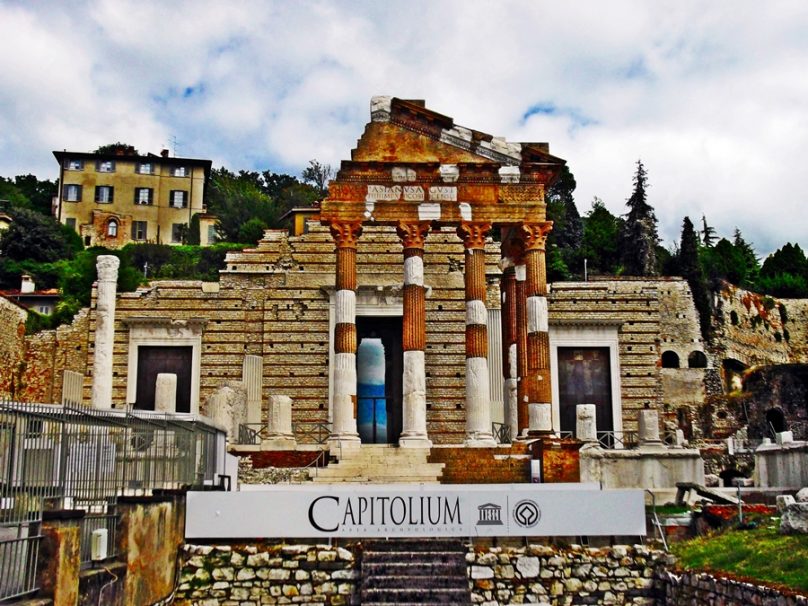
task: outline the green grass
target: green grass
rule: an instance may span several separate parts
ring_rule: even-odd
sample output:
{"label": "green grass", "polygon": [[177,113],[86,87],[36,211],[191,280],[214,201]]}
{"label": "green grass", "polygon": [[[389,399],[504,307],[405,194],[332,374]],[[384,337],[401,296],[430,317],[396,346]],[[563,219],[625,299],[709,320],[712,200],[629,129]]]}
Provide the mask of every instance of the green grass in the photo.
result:
{"label": "green grass", "polygon": [[808,591],[808,535],[780,535],[776,529],[777,523],[761,520],[761,526],[751,530],[731,530],[674,544],[670,548],[677,557],[680,566],[686,569],[698,569],[716,573],[727,573],[732,576],[758,580],[765,583],[784,586],[793,590]]}

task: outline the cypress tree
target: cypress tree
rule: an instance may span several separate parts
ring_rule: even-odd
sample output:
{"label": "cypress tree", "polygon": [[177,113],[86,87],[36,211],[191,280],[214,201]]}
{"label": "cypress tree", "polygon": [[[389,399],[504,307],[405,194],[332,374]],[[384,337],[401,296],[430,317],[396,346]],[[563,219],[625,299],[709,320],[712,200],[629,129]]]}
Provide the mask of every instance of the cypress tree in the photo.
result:
{"label": "cypress tree", "polygon": [[629,275],[644,276],[656,275],[656,248],[659,242],[657,230],[657,221],[652,207],[648,204],[646,190],[648,186],[647,173],[641,160],[638,160],[636,172],[633,179],[634,185],[633,193],[626,203],[629,209],[626,218],[622,236],[622,259],[625,273]]}

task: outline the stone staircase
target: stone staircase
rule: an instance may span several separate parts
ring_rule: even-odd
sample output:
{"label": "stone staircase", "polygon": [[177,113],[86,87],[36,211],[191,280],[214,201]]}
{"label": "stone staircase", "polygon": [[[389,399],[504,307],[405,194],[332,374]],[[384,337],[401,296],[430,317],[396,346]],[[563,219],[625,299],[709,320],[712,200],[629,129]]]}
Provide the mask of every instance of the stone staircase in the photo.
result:
{"label": "stone staircase", "polygon": [[361,586],[360,593],[362,606],[376,606],[461,605],[471,605],[471,599],[465,558],[466,549],[460,540],[419,538],[409,539],[375,540],[366,542],[363,551],[361,565]]}
{"label": "stone staircase", "polygon": [[428,458],[430,450],[426,448],[402,448],[395,445],[363,445],[358,449],[346,451],[337,463],[332,463],[325,467],[311,470],[312,481],[320,483],[342,483],[346,482],[363,483],[439,483],[444,467],[444,463],[428,463]]}

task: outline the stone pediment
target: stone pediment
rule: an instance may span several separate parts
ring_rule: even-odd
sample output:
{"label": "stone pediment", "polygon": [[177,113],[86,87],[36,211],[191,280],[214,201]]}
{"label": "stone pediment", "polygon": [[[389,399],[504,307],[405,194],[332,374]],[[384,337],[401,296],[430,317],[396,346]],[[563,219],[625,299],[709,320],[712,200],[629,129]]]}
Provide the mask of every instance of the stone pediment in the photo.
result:
{"label": "stone pediment", "polygon": [[323,224],[340,223],[357,223],[397,225],[401,222],[428,222],[436,226],[456,226],[463,222],[487,223],[504,225],[544,221],[544,188],[555,178],[565,161],[550,155],[546,143],[515,143],[455,124],[452,119],[427,109],[422,102],[375,96],[371,103],[371,120],[348,161],[343,161],[335,180],[330,183],[328,197],[322,202],[320,217]]}

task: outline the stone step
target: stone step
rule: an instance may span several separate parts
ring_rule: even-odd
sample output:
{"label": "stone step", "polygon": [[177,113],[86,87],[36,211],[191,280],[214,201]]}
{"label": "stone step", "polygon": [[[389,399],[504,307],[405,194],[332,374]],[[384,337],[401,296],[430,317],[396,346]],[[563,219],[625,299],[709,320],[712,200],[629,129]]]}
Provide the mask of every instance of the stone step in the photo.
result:
{"label": "stone step", "polygon": [[466,563],[464,558],[458,558],[457,561],[425,562],[420,560],[403,562],[399,561],[388,561],[380,558],[369,561],[363,555],[362,574],[367,576],[384,575],[418,576],[431,575],[446,575],[451,574],[466,575]]}
{"label": "stone step", "polygon": [[431,574],[425,575],[396,575],[372,574],[363,580],[363,589],[387,589],[416,588],[423,591],[438,589],[455,589],[468,590],[468,580],[464,577],[454,574],[447,576],[440,576]]}
{"label": "stone step", "polygon": [[388,552],[403,553],[425,552],[458,554],[465,558],[465,547],[462,540],[446,538],[400,538],[388,540],[379,539],[367,541],[363,550],[365,554],[370,553]]}
{"label": "stone step", "polygon": [[432,588],[428,589],[408,588],[362,589],[361,594],[361,604],[365,605],[369,603],[390,604],[406,603],[423,604],[450,604],[457,605],[470,603],[468,586],[464,589],[454,588]]}
{"label": "stone step", "polygon": [[366,551],[363,554],[363,562],[374,564],[400,564],[404,565],[418,563],[426,564],[431,563],[447,564],[456,565],[465,564],[465,555],[450,551],[436,550],[427,550],[402,551],[374,551],[370,552]]}

